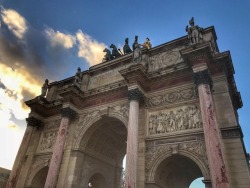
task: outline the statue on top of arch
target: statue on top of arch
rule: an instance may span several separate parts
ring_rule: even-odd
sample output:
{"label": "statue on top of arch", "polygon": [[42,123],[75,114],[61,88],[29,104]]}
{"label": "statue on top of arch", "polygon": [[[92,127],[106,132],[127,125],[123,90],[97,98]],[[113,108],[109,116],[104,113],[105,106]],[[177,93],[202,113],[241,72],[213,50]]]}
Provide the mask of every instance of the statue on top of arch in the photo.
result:
{"label": "statue on top of arch", "polygon": [[188,32],[188,37],[190,41],[190,43],[191,45],[203,42],[203,38],[202,35],[203,28],[202,28],[197,25],[195,25],[193,16],[189,22],[190,26],[189,28],[187,24],[186,29],[187,34]]}

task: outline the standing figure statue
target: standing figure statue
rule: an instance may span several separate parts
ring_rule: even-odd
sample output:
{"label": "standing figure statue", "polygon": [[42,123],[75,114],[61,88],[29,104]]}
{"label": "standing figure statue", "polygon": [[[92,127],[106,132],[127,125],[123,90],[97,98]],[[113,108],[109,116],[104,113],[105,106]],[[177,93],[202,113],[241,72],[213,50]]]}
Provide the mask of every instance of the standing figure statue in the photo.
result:
{"label": "standing figure statue", "polygon": [[133,62],[136,63],[136,64],[141,62],[142,60],[142,52],[140,46],[140,44],[138,42],[138,36],[135,36],[135,40],[133,44]]}
{"label": "standing figure statue", "polygon": [[193,16],[189,22],[190,26],[189,28],[187,24],[186,29],[187,34],[188,32],[188,37],[190,41],[190,44],[196,44],[202,42],[203,40],[202,34],[203,28],[202,28],[197,25],[195,25]]}
{"label": "standing figure statue", "polygon": [[45,83],[43,85],[41,89],[41,95],[39,96],[44,97],[45,97],[49,86],[49,82],[48,79],[45,79]]}
{"label": "standing figure statue", "polygon": [[112,48],[112,56],[115,58],[122,56],[121,55],[117,49],[117,48],[113,43],[112,45],[111,43],[110,48]]}
{"label": "standing figure statue", "polygon": [[112,57],[111,53],[109,49],[105,48],[103,51],[103,52],[107,52],[106,53],[103,59],[103,62],[108,61],[112,59]]}
{"label": "standing figure statue", "polygon": [[79,66],[75,75],[74,85],[75,85],[80,88],[81,87],[82,79],[81,69]]}
{"label": "standing figure statue", "polygon": [[128,54],[128,53],[132,52],[132,51],[128,43],[129,42],[129,38],[126,38],[125,40],[125,44],[123,48],[123,50],[124,54]]}
{"label": "standing figure statue", "polygon": [[137,43],[138,45],[138,36],[136,34],[134,42],[132,46],[133,50],[137,49],[135,48],[137,47],[135,47]]}
{"label": "standing figure statue", "polygon": [[146,40],[142,45],[143,47],[147,49],[151,49],[152,46],[150,42],[150,40],[147,36]]}

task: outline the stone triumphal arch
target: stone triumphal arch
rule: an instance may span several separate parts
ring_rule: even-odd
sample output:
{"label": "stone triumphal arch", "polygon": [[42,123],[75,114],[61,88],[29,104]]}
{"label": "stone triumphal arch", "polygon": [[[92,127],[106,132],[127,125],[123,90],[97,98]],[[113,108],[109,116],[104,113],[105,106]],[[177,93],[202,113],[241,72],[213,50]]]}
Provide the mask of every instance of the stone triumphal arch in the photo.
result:
{"label": "stone triumphal arch", "polygon": [[[52,83],[44,82],[41,95],[25,103],[32,109],[27,120],[27,129],[6,187],[34,187],[85,188],[89,187],[102,188],[117,188],[121,187],[132,188],[188,188],[194,179],[204,177],[203,182],[207,188],[243,188],[250,187],[249,168],[237,114],[237,109],[242,107],[241,97],[234,82],[234,69],[229,51],[220,52],[217,45],[214,27],[202,28],[195,26],[192,19],[187,29],[188,35],[152,48],[148,38],[144,45],[139,45],[137,36],[131,51],[127,38],[124,47],[124,55],[118,55],[105,49],[106,54],[102,63],[91,67],[87,70],[83,71],[79,68],[75,76]],[[123,159],[126,154],[125,180],[123,178]],[[112,45],[113,51],[117,48]]]}

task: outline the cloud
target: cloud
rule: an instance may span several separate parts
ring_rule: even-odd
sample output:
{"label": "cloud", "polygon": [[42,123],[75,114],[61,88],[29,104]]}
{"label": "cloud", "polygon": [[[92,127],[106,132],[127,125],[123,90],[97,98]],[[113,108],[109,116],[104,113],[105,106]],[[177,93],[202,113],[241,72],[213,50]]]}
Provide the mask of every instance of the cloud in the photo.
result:
{"label": "cloud", "polygon": [[95,65],[101,63],[104,56],[104,52],[103,51],[106,46],[104,43],[100,43],[92,38],[88,35],[79,30],[76,34],[76,38],[78,43],[78,56],[87,60],[87,63],[88,61],[90,65]]}
{"label": "cloud", "polygon": [[26,32],[27,28],[26,20],[17,12],[15,10],[9,9],[3,9],[1,13],[2,18],[3,22],[7,25],[8,29],[18,38],[22,40]]}
{"label": "cloud", "polygon": [[1,103],[0,114],[3,114],[3,120],[4,120],[8,121],[1,123],[5,126],[8,126],[14,123],[9,119],[11,118],[11,114],[13,114],[15,118],[21,120],[26,118],[27,117],[30,110],[24,104],[23,106],[25,98],[27,100],[26,96],[23,95],[24,92],[28,92],[33,97],[34,97],[40,94],[41,90],[40,84],[38,81],[31,77],[31,75],[25,71],[15,72],[10,69],[10,68],[3,64],[0,64],[0,70],[1,70],[0,74],[1,82],[5,85],[6,89],[0,88],[0,101]]}
{"label": "cloud", "polygon": [[[100,64],[104,55],[103,51],[105,44],[99,42],[94,39],[80,30],[73,34],[65,33],[60,31],[56,31],[52,28],[46,28],[41,31],[36,30],[30,23],[28,26],[26,19],[13,9],[1,9],[2,23],[2,28],[0,28],[0,118],[0,148],[7,147],[5,143],[13,144],[13,148],[6,152],[2,159],[0,156],[0,162],[9,160],[10,156],[13,156],[13,161],[23,135],[26,122],[25,119],[31,110],[24,104],[24,101],[29,100],[41,94],[41,87],[46,77],[51,80],[57,80],[74,75],[78,66],[87,68],[91,65]],[[11,168],[12,163],[8,163],[8,168]],[[14,154],[10,152],[14,150]]]}
{"label": "cloud", "polygon": [[[50,80],[60,80],[62,76],[72,76],[75,72],[77,67],[82,63],[82,66],[94,65],[101,62],[104,54],[103,51],[105,44],[99,42],[80,30],[73,34],[65,33],[60,31],[56,31],[52,28],[46,28],[42,31],[38,31],[29,24],[29,28],[24,17],[14,10],[10,9],[2,9],[1,14],[5,27],[0,29],[0,89],[1,93],[0,98],[1,109],[6,109],[0,113],[5,113],[5,118],[9,121],[4,126],[14,125],[10,118],[23,119],[27,117],[29,110],[24,104],[24,100],[29,100],[40,94],[42,85],[46,77]],[[72,59],[76,60],[78,64],[72,63]],[[22,40],[20,42],[17,38]]]}
{"label": "cloud", "polygon": [[45,30],[45,32],[48,38],[51,43],[52,46],[61,46],[67,49],[72,48],[75,44],[75,40],[76,42],[75,36],[69,34],[65,34],[61,32],[57,31],[56,32],[51,28],[49,28]]}

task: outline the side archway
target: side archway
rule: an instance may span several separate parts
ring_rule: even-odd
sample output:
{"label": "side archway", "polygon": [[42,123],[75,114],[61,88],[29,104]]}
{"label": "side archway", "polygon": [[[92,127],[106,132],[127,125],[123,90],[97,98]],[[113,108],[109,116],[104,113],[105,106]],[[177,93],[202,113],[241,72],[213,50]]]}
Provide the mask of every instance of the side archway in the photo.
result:
{"label": "side archway", "polygon": [[[176,184],[178,187],[188,187],[194,179],[200,177],[204,177],[205,180],[210,180],[209,169],[207,164],[204,158],[192,152],[184,150],[180,150],[175,154],[170,150],[168,151],[162,152],[156,157],[152,160],[153,162],[149,165],[146,164],[147,168],[146,170],[147,174],[147,183],[155,183],[158,185],[165,187],[169,187],[174,188]],[[182,179],[182,181],[179,180]]]}
{"label": "side archway", "polygon": [[39,188],[44,188],[46,179],[48,172],[49,167],[48,169],[48,167],[44,167],[38,171],[35,175],[32,180],[31,185],[30,187]]}

